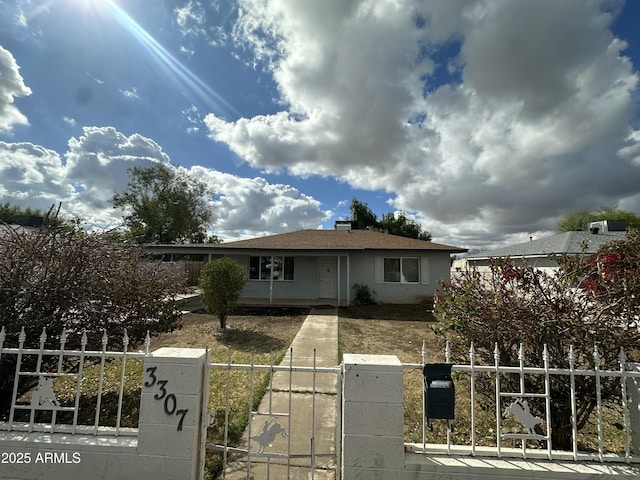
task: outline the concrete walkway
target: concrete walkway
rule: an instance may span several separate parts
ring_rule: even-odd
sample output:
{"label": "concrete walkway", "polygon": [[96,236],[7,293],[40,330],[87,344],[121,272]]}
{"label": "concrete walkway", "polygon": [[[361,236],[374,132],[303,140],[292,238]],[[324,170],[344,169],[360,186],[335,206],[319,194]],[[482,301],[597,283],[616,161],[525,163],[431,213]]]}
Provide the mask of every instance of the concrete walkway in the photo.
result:
{"label": "concrete walkway", "polygon": [[[233,480],[250,478],[263,479],[312,479],[311,460],[308,456],[311,452],[312,438],[315,446],[315,467],[312,477],[319,480],[335,479],[336,461],[336,424],[337,406],[336,383],[337,377],[335,373],[316,373],[314,386],[314,374],[309,372],[274,372],[271,392],[267,391],[260,404],[258,413],[251,418],[251,477],[247,476],[247,456],[239,456],[230,462],[225,472],[225,478]],[[314,308],[307,317],[293,341],[289,351],[279,365],[312,367],[315,357],[316,367],[338,367],[338,319],[336,308]],[[269,443],[263,442],[264,454],[255,453],[262,448],[260,440],[268,437],[266,432],[272,428],[279,429],[278,425],[283,428],[288,437],[279,434]],[[247,448],[249,433],[247,428],[243,436],[240,448]],[[286,455],[289,448],[292,456],[300,455],[289,460],[289,466],[286,458],[268,455],[275,454]],[[285,415],[290,411],[290,419]]]}

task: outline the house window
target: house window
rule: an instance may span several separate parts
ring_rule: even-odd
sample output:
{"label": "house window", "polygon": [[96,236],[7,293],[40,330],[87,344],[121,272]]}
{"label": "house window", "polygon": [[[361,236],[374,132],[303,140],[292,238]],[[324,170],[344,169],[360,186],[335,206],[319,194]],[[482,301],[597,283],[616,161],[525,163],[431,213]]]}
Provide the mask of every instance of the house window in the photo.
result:
{"label": "house window", "polygon": [[382,271],[377,274],[378,282],[391,283],[420,283],[420,259],[411,257],[407,258],[403,257],[378,258],[378,265]]}
{"label": "house window", "polygon": [[273,272],[273,281],[288,280],[294,280],[294,257],[273,256],[251,256],[249,264],[249,278],[253,280],[270,280]]}

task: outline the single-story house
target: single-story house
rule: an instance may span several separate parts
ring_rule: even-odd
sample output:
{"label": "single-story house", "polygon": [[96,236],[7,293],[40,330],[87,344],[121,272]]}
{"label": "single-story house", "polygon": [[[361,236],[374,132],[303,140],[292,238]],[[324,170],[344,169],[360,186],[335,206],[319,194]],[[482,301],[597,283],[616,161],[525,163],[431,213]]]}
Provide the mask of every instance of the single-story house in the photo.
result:
{"label": "single-story house", "polygon": [[15,234],[20,235],[37,231],[37,228],[33,227],[16,224],[0,224],[0,237],[6,237]]}
{"label": "single-story house", "polygon": [[589,231],[572,231],[561,233],[498,249],[471,254],[454,262],[452,271],[468,268],[474,268],[480,272],[489,270],[490,259],[508,257],[513,260],[531,265],[548,273],[553,273],[559,268],[554,256],[586,254],[595,254],[601,246],[612,241],[625,239],[626,229],[624,222],[605,221],[591,222]]}
{"label": "single-story house", "polygon": [[375,293],[375,301],[387,303],[416,303],[432,298],[441,279],[448,280],[450,273],[450,254],[467,252],[466,249],[372,231],[355,229],[342,222],[333,230],[303,230],[220,244],[150,245],[144,247],[149,254],[162,255],[167,260],[186,255],[204,255],[206,260],[221,257],[231,257],[246,268],[249,280],[242,294],[241,302],[250,303],[284,304],[295,303],[348,305],[354,302],[354,284],[365,285]]}

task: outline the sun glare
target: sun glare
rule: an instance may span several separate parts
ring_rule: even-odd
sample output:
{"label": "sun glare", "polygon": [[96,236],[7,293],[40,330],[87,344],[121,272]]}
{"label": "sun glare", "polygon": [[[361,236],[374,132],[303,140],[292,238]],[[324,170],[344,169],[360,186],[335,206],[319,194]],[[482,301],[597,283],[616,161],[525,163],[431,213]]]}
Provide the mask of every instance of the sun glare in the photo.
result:
{"label": "sun glare", "polygon": [[113,4],[112,0],[73,0],[75,4],[80,6],[84,10],[92,11],[93,12],[97,12],[104,9],[109,6]]}

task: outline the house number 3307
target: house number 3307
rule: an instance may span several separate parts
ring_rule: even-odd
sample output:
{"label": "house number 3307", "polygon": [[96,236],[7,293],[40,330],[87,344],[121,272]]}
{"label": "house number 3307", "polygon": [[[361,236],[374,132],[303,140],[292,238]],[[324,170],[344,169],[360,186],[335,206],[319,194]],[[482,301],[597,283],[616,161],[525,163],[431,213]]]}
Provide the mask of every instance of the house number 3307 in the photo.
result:
{"label": "house number 3307", "polygon": [[144,386],[148,388],[157,386],[158,391],[153,398],[158,401],[163,401],[164,413],[169,416],[173,416],[174,414],[179,417],[177,431],[181,431],[183,427],[183,421],[189,409],[177,409],[177,400],[175,394],[167,392],[167,380],[158,379],[156,375],[157,367],[150,367],[145,370],[149,376],[149,380],[145,381]]}

